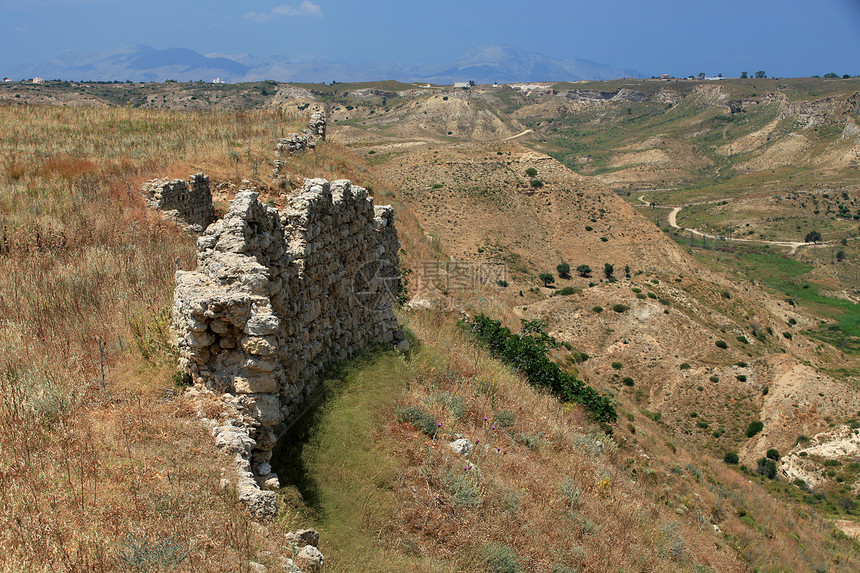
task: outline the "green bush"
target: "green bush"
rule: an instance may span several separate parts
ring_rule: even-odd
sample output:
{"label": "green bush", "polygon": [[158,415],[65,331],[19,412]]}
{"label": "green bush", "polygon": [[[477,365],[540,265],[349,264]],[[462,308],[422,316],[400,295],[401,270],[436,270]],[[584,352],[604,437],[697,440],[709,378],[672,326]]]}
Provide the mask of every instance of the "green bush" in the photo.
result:
{"label": "green bush", "polygon": [[757,472],[765,476],[770,479],[776,479],[777,475],[777,467],[775,461],[766,457],[758,460],[757,465]]}
{"label": "green bush", "polygon": [[766,453],[766,457],[775,461],[779,461],[781,457],[778,451],[778,450],[771,448],[772,449],[768,449]]}
{"label": "green bush", "polygon": [[605,277],[609,279],[613,277],[614,269],[614,265],[609,263],[605,263],[604,265],[604,269]]}
{"label": "green bush", "polygon": [[596,313],[600,313],[604,310],[601,306],[597,305],[599,306],[594,306],[592,309],[592,311]]}
{"label": "green bush", "polygon": [[522,573],[523,569],[522,563],[514,550],[507,546],[492,544],[487,547],[484,552],[485,556],[484,561],[486,565],[488,573]]}
{"label": "green bush", "polygon": [[715,343],[715,345],[719,348],[723,349],[727,349],[728,347],[727,343],[723,340],[717,340]]}
{"label": "green bush", "polygon": [[629,308],[628,306],[620,303],[613,305],[612,309],[617,313],[621,313],[626,312]]}
{"label": "green bush", "polygon": [[647,294],[648,298],[652,299],[657,300],[658,298],[656,294],[652,292],[648,292]]}
{"label": "green bush", "polygon": [[748,340],[745,336],[741,335],[740,335],[736,337],[737,340],[743,344],[748,344]]}
{"label": "green bush", "polygon": [[635,383],[632,377],[623,377],[621,381],[624,385],[630,387],[634,386]]}
{"label": "green bush", "polygon": [[580,293],[582,291],[575,287],[570,286],[566,286],[559,290],[555,293],[556,295],[567,296]]}
{"label": "green bush", "polygon": [[592,270],[589,265],[585,264],[582,264],[578,266],[577,265],[576,270],[578,274],[583,277],[587,277],[591,274]]}
{"label": "green bush", "polygon": [[550,273],[540,273],[538,278],[541,280],[545,287],[550,284],[555,283],[555,276]]}
{"label": "green bush", "polygon": [[533,188],[540,188],[544,186],[544,184],[541,180],[535,179],[530,182],[530,186]]}
{"label": "green bush", "polygon": [[710,376],[709,380],[714,383],[718,383],[719,382],[719,378],[717,375],[714,375]]}
{"label": "green bush", "polygon": [[571,268],[568,262],[563,262],[557,265],[557,270],[559,277],[564,278],[570,278],[570,272]]}
{"label": "green bush", "polygon": [[528,177],[533,178],[537,175],[537,171],[535,168],[531,167],[526,169],[525,173]]}
{"label": "green bush", "polygon": [[746,375],[741,374],[737,374],[739,375],[736,375],[736,379],[740,382],[746,382],[747,380],[747,379]]}
{"label": "green bush", "polygon": [[724,456],[723,460],[725,463],[735,465],[739,463],[739,458],[737,453],[731,452],[727,452]]}
{"label": "green bush", "polygon": [[612,368],[616,370],[619,370],[623,368],[623,364],[620,362],[612,362],[611,365]]}
{"label": "green bush", "polygon": [[642,294],[641,292],[636,294],[636,298],[640,300],[646,300],[647,298],[647,297],[643,292]]}
{"label": "green bush", "polygon": [[192,377],[188,372],[177,371],[173,374],[172,378],[174,386],[178,388],[185,388],[190,387],[193,383]]}
{"label": "green bush", "polygon": [[658,412],[652,412],[643,408],[640,410],[644,415],[650,419],[655,422],[659,422],[662,417],[662,413]]}
{"label": "green bush", "polygon": [[792,333],[788,332],[783,332],[783,336],[787,339],[790,340],[794,337],[792,337]]}
{"label": "green bush", "polygon": [[435,436],[439,428],[438,423],[434,416],[422,408],[415,406],[412,406],[401,409],[398,413],[398,419],[402,421],[406,421],[410,423],[417,429],[429,436]]}
{"label": "green bush", "polygon": [[597,391],[574,376],[564,371],[546,355],[551,348],[558,348],[559,343],[534,325],[518,334],[514,334],[499,322],[483,315],[477,315],[470,323],[462,323],[468,327],[478,340],[488,346],[492,353],[499,356],[525,374],[530,384],[537,387],[546,388],[562,402],[581,403],[597,421],[611,423],[617,419],[617,414],[611,399],[601,395]]}
{"label": "green bush", "polygon": [[507,428],[511,427],[515,424],[516,418],[515,414],[509,410],[505,409],[500,411],[495,414],[494,418],[496,425],[500,427]]}
{"label": "green bush", "polygon": [[691,368],[691,366],[690,364],[685,362],[680,365],[680,370],[687,370]]}
{"label": "green bush", "polygon": [[763,422],[759,421],[754,421],[749,424],[747,429],[745,433],[748,438],[752,438],[763,430],[764,426]]}

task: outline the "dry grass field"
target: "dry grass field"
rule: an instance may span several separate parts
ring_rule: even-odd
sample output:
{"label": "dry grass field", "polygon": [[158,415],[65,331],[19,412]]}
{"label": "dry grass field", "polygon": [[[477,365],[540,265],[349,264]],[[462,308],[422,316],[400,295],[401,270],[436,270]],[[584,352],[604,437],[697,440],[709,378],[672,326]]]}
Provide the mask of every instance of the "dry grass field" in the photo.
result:
{"label": "dry grass field", "polygon": [[[856,373],[856,358],[801,332],[843,323],[845,312],[794,280],[799,265],[759,253],[685,250],[618,196],[592,173],[574,174],[554,159],[511,142],[474,143],[431,132],[449,126],[471,134],[470,105],[486,120],[487,102],[457,104],[458,118],[434,117],[421,131],[398,134],[381,124],[332,126],[330,141],[287,162],[288,188],[275,188],[269,180],[276,139],[303,127],[304,114],[284,107],[249,111],[175,111],[147,108],[0,104],[0,425],[0,571],[247,571],[252,560],[280,572],[286,530],[316,526],[330,571],[696,571],[860,571],[859,544],[834,527],[829,511],[787,484],[721,462],[724,450],[738,451],[751,464],[768,445],[763,437],[743,438],[746,420],[767,412],[766,436],[784,450],[797,433],[846,421],[846,393]],[[437,310],[400,310],[413,346],[406,356],[379,350],[330,372],[328,397],[280,452],[280,516],[274,523],[254,523],[221,478],[230,476],[230,461],[220,454],[181,391],[169,330],[174,271],[195,265],[195,239],[144,206],[139,184],[154,177],[186,177],[201,170],[210,175],[219,206],[244,186],[254,186],[275,205],[304,177],[347,178],[372,190],[378,203],[395,203],[406,269],[430,262],[501,261],[511,268],[510,286],[487,286],[494,314],[516,330],[521,318],[547,320],[547,331],[566,344],[551,353],[557,364],[614,398],[618,415],[610,436],[579,405],[563,404],[531,387],[523,376],[493,357],[455,323],[476,293],[437,292]],[[536,276],[563,261],[591,264],[595,276],[559,278],[557,288],[542,287]],[[816,406],[801,429],[775,401],[781,390]],[[482,140],[501,128],[532,126],[527,116],[522,124],[496,120],[479,125]],[[447,446],[459,436],[479,445],[467,462]],[[488,100],[509,111],[529,102],[501,93]],[[829,397],[798,379],[822,372]],[[412,106],[445,116],[440,101]],[[843,289],[850,273],[835,274],[832,289]],[[413,272],[411,294],[428,295]],[[690,221],[706,221],[708,212],[690,210]],[[832,264],[808,264],[827,278]],[[614,264],[616,281],[603,276],[605,263]],[[682,172],[705,164],[678,160]],[[398,118],[412,107],[391,102]],[[784,380],[763,393],[761,380]],[[635,144],[624,152],[648,159]]]}

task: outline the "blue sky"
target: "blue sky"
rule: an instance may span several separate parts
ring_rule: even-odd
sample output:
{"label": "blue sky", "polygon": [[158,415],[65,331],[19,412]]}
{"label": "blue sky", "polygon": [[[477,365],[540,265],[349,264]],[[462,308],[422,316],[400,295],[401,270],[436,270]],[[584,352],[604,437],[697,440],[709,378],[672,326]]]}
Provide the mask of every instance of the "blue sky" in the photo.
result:
{"label": "blue sky", "polygon": [[666,73],[681,75],[698,74],[736,76],[742,71],[765,70],[770,76],[805,76],[830,72],[860,75],[860,0],[557,0],[459,0],[437,0],[429,2],[377,0],[305,0],[184,2],[177,0],[0,0],[0,69],[48,60],[68,50],[111,51],[136,44],[189,48],[204,54],[271,56],[276,55],[354,63],[386,62],[436,64],[453,61],[475,46],[503,44],[557,58],[580,58],[640,71],[647,75]]}

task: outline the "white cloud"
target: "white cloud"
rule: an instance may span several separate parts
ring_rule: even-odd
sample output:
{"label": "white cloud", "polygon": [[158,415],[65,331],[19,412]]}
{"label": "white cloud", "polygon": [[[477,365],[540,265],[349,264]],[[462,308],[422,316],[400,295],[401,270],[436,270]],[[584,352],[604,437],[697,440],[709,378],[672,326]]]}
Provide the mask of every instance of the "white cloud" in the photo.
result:
{"label": "white cloud", "polygon": [[275,7],[269,13],[261,12],[249,12],[244,15],[244,19],[249,19],[259,23],[267,22],[277,17],[286,16],[284,17],[301,16],[323,16],[322,11],[319,5],[313,3],[308,0],[304,0],[298,7],[287,5],[282,5]]}

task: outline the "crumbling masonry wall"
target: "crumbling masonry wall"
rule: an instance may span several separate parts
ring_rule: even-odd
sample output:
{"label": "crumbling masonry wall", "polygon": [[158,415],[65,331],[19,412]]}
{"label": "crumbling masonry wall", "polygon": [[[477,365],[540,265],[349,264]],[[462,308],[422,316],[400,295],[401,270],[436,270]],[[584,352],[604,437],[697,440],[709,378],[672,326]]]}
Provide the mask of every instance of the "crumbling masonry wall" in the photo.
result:
{"label": "crumbling masonry wall", "polygon": [[215,215],[209,183],[209,177],[201,173],[190,176],[188,183],[183,180],[153,179],[143,184],[142,191],[148,206],[162,211],[167,218],[189,225],[195,232],[201,232],[215,220]]}
{"label": "crumbling masonry wall", "polygon": [[331,182],[307,179],[301,191],[282,212],[259,201],[257,192],[241,191],[231,203],[228,214],[210,226],[198,240],[198,270],[177,272],[173,317],[182,366],[197,383],[222,396],[243,414],[249,439],[246,456],[254,477],[261,485],[276,479],[269,464],[276,438],[276,427],[296,414],[318,384],[322,370],[330,363],[348,358],[375,342],[406,345],[392,308],[399,272],[399,245],[391,207],[375,207],[366,190],[345,180]]}

